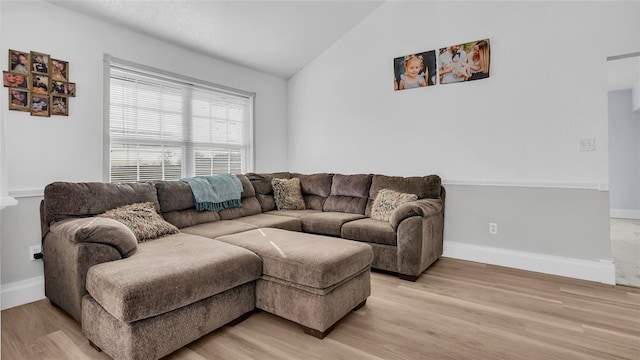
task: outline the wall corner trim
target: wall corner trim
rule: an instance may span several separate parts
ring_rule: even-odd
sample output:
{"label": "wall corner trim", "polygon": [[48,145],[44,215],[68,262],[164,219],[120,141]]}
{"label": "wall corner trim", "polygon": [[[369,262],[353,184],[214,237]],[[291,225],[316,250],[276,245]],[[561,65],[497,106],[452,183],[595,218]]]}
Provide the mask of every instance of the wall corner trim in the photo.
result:
{"label": "wall corner trim", "polygon": [[44,276],[41,276],[7,284],[1,286],[1,310],[3,310],[28,303],[40,300],[45,298],[44,289]]}
{"label": "wall corner trim", "polygon": [[4,196],[0,198],[0,210],[1,210],[9,206],[13,206],[18,204],[18,202],[14,197],[8,196]]}
{"label": "wall corner trim", "polygon": [[9,191],[9,195],[15,198],[23,198],[40,197],[44,197],[44,189],[21,189],[19,190],[11,190]]}
{"label": "wall corner trim", "polygon": [[612,260],[588,260],[527,252],[449,241],[445,241],[443,256],[453,258],[531,271],[598,282],[606,284],[615,285],[615,268]]}

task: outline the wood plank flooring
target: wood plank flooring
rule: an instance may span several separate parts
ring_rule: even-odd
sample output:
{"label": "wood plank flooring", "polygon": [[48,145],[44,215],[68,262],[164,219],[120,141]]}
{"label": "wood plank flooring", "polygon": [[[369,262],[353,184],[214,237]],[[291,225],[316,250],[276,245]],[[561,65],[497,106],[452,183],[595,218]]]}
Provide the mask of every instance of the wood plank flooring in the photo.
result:
{"label": "wood plank flooring", "polygon": [[[323,341],[304,334],[296,324],[264,312],[257,312],[236,326],[226,326],[167,356],[167,360],[242,359],[385,359],[563,359],[640,359],[640,288],[614,286],[458,260],[442,258],[414,284],[387,274],[372,272],[372,294],[363,308],[346,316]],[[2,311],[2,359],[110,359],[105,354],[96,352],[82,335],[79,324],[59,309],[44,300]]]}

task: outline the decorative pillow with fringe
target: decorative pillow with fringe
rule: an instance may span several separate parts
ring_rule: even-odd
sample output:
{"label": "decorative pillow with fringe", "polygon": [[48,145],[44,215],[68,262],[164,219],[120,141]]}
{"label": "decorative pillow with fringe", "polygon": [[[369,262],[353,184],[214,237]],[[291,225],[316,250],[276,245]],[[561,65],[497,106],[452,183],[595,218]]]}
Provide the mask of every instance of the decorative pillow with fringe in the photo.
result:
{"label": "decorative pillow with fringe", "polygon": [[397,192],[389,189],[381,189],[378,193],[372,207],[371,214],[372,219],[383,221],[388,221],[392,213],[396,208],[405,203],[418,200],[418,196],[414,194],[409,194]]}
{"label": "decorative pillow with fringe", "polygon": [[302,210],[306,208],[303,196],[301,191],[300,178],[285,179],[275,178],[272,181],[274,199],[278,210]]}
{"label": "decorative pillow with fringe", "polygon": [[113,219],[120,222],[129,228],[134,234],[138,242],[142,242],[158,238],[165,235],[174,234],[179,232],[178,228],[162,219],[162,218],[156,211],[152,202],[145,203],[136,203],[109,210],[96,216]]}

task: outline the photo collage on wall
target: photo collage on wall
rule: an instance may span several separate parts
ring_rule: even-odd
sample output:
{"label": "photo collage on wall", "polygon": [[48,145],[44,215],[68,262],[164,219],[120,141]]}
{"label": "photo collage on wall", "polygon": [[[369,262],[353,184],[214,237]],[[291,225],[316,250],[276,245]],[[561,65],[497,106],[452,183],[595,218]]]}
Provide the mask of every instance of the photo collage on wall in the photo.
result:
{"label": "photo collage on wall", "polygon": [[490,53],[490,47],[489,38],[476,41],[439,48],[436,61],[436,50],[432,50],[394,58],[394,91],[431,86],[438,84],[446,84],[484,79],[489,77]]}
{"label": "photo collage on wall", "polygon": [[48,54],[33,51],[29,52],[9,50],[8,71],[3,71],[3,86],[9,88],[9,110],[29,112],[33,116],[45,116],[56,115],[69,116],[69,99],[76,96],[76,84],[69,81],[69,62],[62,60],[54,59]]}

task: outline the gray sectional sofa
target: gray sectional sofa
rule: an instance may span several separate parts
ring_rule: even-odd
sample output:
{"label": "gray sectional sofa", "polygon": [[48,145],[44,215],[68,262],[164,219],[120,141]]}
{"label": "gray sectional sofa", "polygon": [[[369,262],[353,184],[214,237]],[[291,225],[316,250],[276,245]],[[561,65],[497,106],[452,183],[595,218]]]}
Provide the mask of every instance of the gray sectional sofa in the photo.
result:
{"label": "gray sectional sofa", "polygon": [[[159,358],[224,325],[245,316],[257,307],[301,324],[307,333],[323,338],[341,317],[363,305],[370,293],[369,268],[397,273],[401,278],[415,281],[442,253],[445,191],[438,176],[400,177],[367,174],[349,175],[321,173],[308,175],[284,172],[279,173],[237,175],[243,184],[242,207],[213,212],[197,212],[190,186],[182,181],[160,181],[136,183],[53,183],[47,186],[41,208],[46,295],[52,303],[66,311],[82,324],[83,332],[92,343],[116,359],[150,359]],[[151,203],[161,216],[179,229],[179,233],[140,243],[129,229],[117,221],[96,216],[108,210],[133,203]],[[271,184],[273,179],[299,178],[305,205],[305,210],[277,210]],[[398,206],[386,222],[370,218],[374,200],[382,188],[417,195],[418,200]]]}

